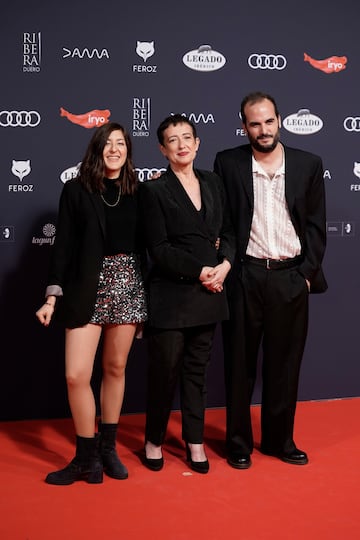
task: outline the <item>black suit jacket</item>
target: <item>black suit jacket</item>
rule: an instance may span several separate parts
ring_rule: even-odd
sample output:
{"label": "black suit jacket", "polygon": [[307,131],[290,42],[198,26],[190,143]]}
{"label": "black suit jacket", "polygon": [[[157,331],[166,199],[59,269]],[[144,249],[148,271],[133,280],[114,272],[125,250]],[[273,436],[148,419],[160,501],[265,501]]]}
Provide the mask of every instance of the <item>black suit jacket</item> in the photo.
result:
{"label": "black suit jacket", "polygon": [[[149,325],[161,328],[180,328],[212,323],[228,318],[228,308],[225,293],[211,293],[198,281],[203,266],[215,266],[225,258],[233,262],[235,247],[233,233],[226,205],[225,191],[219,177],[212,172],[195,170],[196,175],[200,183],[202,204],[205,209],[205,216],[200,216],[178,179],[170,168],[159,179],[146,182],[140,188],[140,206],[148,250],[153,263],[148,282],[149,292]],[[216,250],[215,243],[220,236],[220,247]]]}
{"label": "black suit jacket", "polygon": [[[324,255],[326,243],[326,231],[325,198],[322,161],[320,157],[308,152],[284,146],[285,154],[285,195],[291,219],[296,232],[300,240],[303,260],[299,267],[301,274],[310,281],[310,292],[316,293],[323,292],[327,289],[327,284],[323,274],[321,263]],[[245,256],[250,234],[254,208],[254,200],[252,166],[252,147],[248,144],[219,152],[216,156],[214,167],[215,172],[222,177],[227,192],[233,224],[236,233],[237,245],[237,261],[234,265],[234,270],[241,265],[241,261]]]}

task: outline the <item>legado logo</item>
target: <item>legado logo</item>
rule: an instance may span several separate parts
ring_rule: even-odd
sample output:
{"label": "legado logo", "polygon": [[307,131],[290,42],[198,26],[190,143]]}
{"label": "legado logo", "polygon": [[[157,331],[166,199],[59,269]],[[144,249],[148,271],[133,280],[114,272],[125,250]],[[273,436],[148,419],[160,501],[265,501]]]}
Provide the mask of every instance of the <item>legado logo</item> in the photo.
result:
{"label": "legado logo", "polygon": [[189,68],[196,71],[208,72],[217,70],[221,68],[225,65],[226,61],[225,57],[220,53],[212,49],[211,45],[201,45],[198,49],[192,50],[185,54],[182,59],[184,64]]}
{"label": "legado logo", "polygon": [[155,168],[134,168],[137,173],[138,179],[140,182],[144,182],[152,179],[154,175],[157,175],[162,173],[166,171],[166,169],[164,168],[157,168],[153,167]]}
{"label": "legado logo", "polygon": [[317,60],[312,58],[308,54],[304,53],[304,61],[309,63],[314,68],[322,71],[327,74],[339,72],[346,68],[347,58],[346,56],[338,57],[340,56],[334,56],[321,60]]}
{"label": "legado logo", "polygon": [[61,107],[60,110],[60,116],[65,117],[71,122],[78,125],[88,129],[99,126],[105,124],[109,122],[109,117],[111,114],[110,110],[93,110],[88,112],[84,114],[76,115],[69,112]]}
{"label": "legado logo", "polygon": [[108,50],[104,48],[100,51],[96,48],[91,49],[91,50],[87,48],[83,48],[82,50],[78,48],[70,49],[63,47],[63,59],[68,58],[75,58],[84,59],[82,58],[91,59],[95,58],[100,59],[104,58],[110,59],[109,55]]}
{"label": "legado logo", "polygon": [[310,113],[310,109],[299,109],[299,111],[295,114],[290,115],[284,119],[282,123],[284,128],[290,132],[299,135],[306,135],[313,134],[321,130],[323,126],[323,121],[318,117]]}
{"label": "legado logo", "polygon": [[349,132],[360,132],[360,118],[359,116],[355,117],[349,116],[350,117],[346,117],[343,123],[344,129]]}
{"label": "legado logo", "polygon": [[41,116],[38,112],[34,110],[28,111],[16,111],[14,110],[10,111],[4,110],[0,112],[0,127],[34,127],[38,126],[41,120]]}
{"label": "legado logo", "polygon": [[282,55],[268,54],[261,54],[253,53],[248,58],[248,64],[251,69],[270,70],[282,70],[286,68],[287,62],[286,58]]}
{"label": "legado logo", "polygon": [[81,165],[81,161],[75,166],[73,166],[66,169],[60,174],[60,179],[64,184],[68,181],[76,177],[77,177]]}

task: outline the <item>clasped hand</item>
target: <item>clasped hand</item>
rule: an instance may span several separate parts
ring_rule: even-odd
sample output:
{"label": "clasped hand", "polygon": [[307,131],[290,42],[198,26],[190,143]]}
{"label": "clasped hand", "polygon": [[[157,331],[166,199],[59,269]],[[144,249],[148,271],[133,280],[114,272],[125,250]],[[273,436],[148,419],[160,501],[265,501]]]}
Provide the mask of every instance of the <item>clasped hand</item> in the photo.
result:
{"label": "clasped hand", "polygon": [[199,278],[203,286],[213,293],[220,292],[224,289],[223,288],[224,281],[231,267],[230,263],[226,259],[221,263],[214,267],[206,266],[203,267]]}

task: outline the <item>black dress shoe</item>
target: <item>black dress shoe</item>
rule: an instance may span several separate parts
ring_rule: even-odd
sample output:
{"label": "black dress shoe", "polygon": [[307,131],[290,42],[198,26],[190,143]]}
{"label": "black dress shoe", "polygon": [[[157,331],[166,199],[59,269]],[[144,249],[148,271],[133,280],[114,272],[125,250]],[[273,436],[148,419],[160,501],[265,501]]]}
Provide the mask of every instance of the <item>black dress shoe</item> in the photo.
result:
{"label": "black dress shoe", "polygon": [[209,469],[209,462],[207,459],[204,461],[199,462],[197,461],[193,461],[191,457],[191,452],[189,447],[187,443],[186,446],[186,459],[190,464],[190,468],[196,472],[203,474],[204,474],[208,473]]}
{"label": "black dress shoe", "polygon": [[251,465],[252,464],[251,459],[249,454],[240,454],[232,453],[234,454],[229,454],[227,457],[227,463],[232,467],[238,469],[248,469]]}
{"label": "black dress shoe", "polygon": [[303,451],[296,448],[290,452],[278,453],[274,453],[268,452],[262,449],[261,451],[263,454],[272,456],[277,458],[287,463],[297,465],[305,465],[309,462],[307,454]]}
{"label": "black dress shoe", "polygon": [[163,457],[159,458],[148,458],[146,455],[146,451],[144,448],[143,462],[146,467],[150,470],[157,472],[161,470],[162,469],[164,464],[164,460]]}

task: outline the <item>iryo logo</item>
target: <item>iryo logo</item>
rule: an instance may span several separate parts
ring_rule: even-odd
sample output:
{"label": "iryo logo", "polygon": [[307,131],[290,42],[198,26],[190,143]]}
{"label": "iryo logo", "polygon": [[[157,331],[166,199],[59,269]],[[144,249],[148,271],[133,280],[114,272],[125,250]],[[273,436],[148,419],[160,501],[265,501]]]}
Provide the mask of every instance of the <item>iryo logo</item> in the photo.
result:
{"label": "iryo logo", "polygon": [[61,107],[60,110],[60,116],[65,117],[71,122],[78,125],[88,129],[102,125],[109,122],[109,117],[111,114],[110,110],[93,110],[88,112],[84,114],[77,115],[69,112]]}

